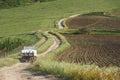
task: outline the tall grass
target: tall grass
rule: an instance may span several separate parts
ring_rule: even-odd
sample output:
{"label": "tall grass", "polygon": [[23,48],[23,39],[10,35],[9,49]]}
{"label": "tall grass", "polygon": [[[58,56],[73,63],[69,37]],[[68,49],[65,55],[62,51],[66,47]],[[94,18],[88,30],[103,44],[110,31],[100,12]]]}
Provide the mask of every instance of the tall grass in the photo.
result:
{"label": "tall grass", "polygon": [[[39,47],[44,44],[45,40],[47,43],[46,38],[47,38],[50,36],[47,34],[42,33],[44,32],[37,32],[33,35],[35,36],[25,35],[26,34],[22,35],[19,35],[19,38],[26,38],[24,40],[30,39],[30,40],[34,42],[35,44],[34,46],[38,48]],[[17,53],[15,53],[13,54],[13,52],[9,52],[12,53],[12,54],[10,54],[5,58],[1,58],[0,61],[0,67],[10,66],[17,63],[18,62],[19,62],[20,57],[21,57],[18,49]],[[35,42],[37,41],[33,41],[37,39],[34,39],[35,37],[39,38],[39,41],[36,43]],[[16,37],[15,35],[14,37]],[[47,36],[48,37],[46,37],[46,36]],[[31,39],[32,39],[33,40],[31,40]],[[48,38],[48,40],[49,40],[49,39]]]}
{"label": "tall grass", "polygon": [[[41,53],[47,50],[54,42],[54,41],[50,34],[46,33],[45,33],[42,35],[46,37],[46,42],[43,43],[45,44],[43,44],[39,47],[38,48],[38,53]],[[40,45],[40,44],[39,43],[39,45]]]}
{"label": "tall grass", "polygon": [[101,35],[103,34],[104,36],[104,34],[113,35],[120,35],[120,30],[93,30],[89,33],[91,34],[95,34],[98,35],[96,34]]}
{"label": "tall grass", "polygon": [[9,38],[6,38],[0,41],[0,50],[5,49],[7,50],[5,51],[11,51],[16,48],[20,46],[24,43],[25,43],[25,41],[21,39],[17,38],[13,38],[7,37]]}
{"label": "tall grass", "polygon": [[116,8],[115,9],[108,11],[112,14],[110,15],[116,15],[120,17],[120,8]]}
{"label": "tall grass", "polygon": [[45,35],[42,35],[45,33],[41,32],[36,32],[37,33],[35,34],[38,38],[40,40],[33,45],[37,48],[39,48],[43,43],[44,45],[44,43],[47,39]]}
{"label": "tall grass", "polygon": [[27,35],[29,34],[23,34],[25,35],[20,35],[12,36],[6,37],[8,36],[0,38],[0,50],[1,50],[5,49],[8,53],[9,52],[21,46],[28,45],[33,45],[37,40],[38,42],[38,38],[35,34],[31,34]]}
{"label": "tall grass", "polygon": [[71,46],[69,44],[64,37],[57,33],[55,33],[51,32],[54,34],[60,39],[62,43],[61,43],[60,47],[55,50],[51,52],[46,56],[37,60],[34,64],[33,62],[32,69],[34,71],[42,71],[49,74],[56,75],[58,77],[60,77],[64,79],[73,80],[119,80],[120,78],[120,68],[118,67],[113,67],[105,68],[107,67],[101,68],[96,65],[81,65],[73,63],[59,62],[55,61],[56,57]]}
{"label": "tall grass", "polygon": [[20,57],[18,53],[14,54],[9,55],[7,58],[1,58],[0,61],[0,68],[7,66],[10,66],[19,62],[19,57]]}
{"label": "tall grass", "polygon": [[60,42],[60,47],[59,47],[55,50],[51,52],[45,57],[44,56],[45,59],[54,60],[56,59],[56,57],[66,50],[68,50],[70,47],[70,45],[65,38],[66,37],[64,37],[58,33],[56,32],[49,32],[52,34],[57,36],[61,43]]}
{"label": "tall grass", "polygon": [[19,61],[11,58],[3,58],[5,59],[0,59],[0,69],[1,67],[10,66],[18,62]]}
{"label": "tall grass", "polygon": [[115,67],[107,68],[99,68],[98,66],[94,65],[81,65],[72,63],[72,64],[64,62],[58,63],[60,62],[52,61],[44,60],[41,60],[37,61],[35,64],[34,62],[34,67],[33,69],[38,71],[39,70],[45,72],[49,74],[55,75],[62,78],[70,80],[119,80],[120,78],[120,71],[119,73],[120,69],[120,68]]}

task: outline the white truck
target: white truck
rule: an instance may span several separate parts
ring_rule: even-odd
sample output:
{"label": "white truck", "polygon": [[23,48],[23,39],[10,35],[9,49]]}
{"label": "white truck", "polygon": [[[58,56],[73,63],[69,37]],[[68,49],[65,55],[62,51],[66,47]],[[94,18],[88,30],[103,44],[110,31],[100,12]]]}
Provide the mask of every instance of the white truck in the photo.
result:
{"label": "white truck", "polygon": [[21,62],[32,62],[36,60],[37,56],[37,51],[34,46],[25,46],[21,51],[21,60],[20,58]]}

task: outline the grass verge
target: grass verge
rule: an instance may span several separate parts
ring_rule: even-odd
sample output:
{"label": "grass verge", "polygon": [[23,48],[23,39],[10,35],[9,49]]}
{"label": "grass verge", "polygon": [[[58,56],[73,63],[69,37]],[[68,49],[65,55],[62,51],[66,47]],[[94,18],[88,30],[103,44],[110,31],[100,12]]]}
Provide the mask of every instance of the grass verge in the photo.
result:
{"label": "grass verge", "polygon": [[68,49],[70,46],[69,44],[63,36],[57,33],[51,33],[54,34],[61,40],[61,45],[55,50],[51,52],[46,56],[37,60],[35,63],[33,63],[31,70],[34,71],[40,71],[50,74],[55,75],[64,79],[73,80],[119,80],[120,78],[120,68],[118,67],[113,67],[105,68],[107,67],[101,68],[95,65],[81,65],[73,63],[59,62],[55,61],[56,57],[64,51]]}
{"label": "grass verge", "polygon": [[54,41],[50,34],[46,33],[44,33],[43,36],[45,36],[47,40],[45,40],[47,41],[43,43],[45,44],[43,44],[38,48],[38,52],[41,53],[47,50],[54,42]]}
{"label": "grass verge", "polygon": [[93,30],[89,33],[92,34],[97,34],[100,35],[98,34],[102,35],[101,34],[114,35],[120,35],[120,30]]}
{"label": "grass verge", "polygon": [[76,29],[68,29],[64,28],[62,29],[53,29],[49,31],[54,32],[58,32],[62,34],[70,34],[77,33],[78,30]]}
{"label": "grass verge", "polygon": [[12,54],[10,55],[6,58],[1,58],[0,61],[0,69],[1,67],[10,66],[19,62],[19,54],[18,53],[16,54]]}
{"label": "grass verge", "polygon": [[42,32],[40,33],[41,32],[37,32],[36,35],[40,40],[34,45],[37,49],[38,48],[43,44],[44,44],[46,40],[46,36],[44,36]]}
{"label": "grass verge", "polygon": [[10,66],[20,61],[18,61],[18,60],[10,58],[2,58],[4,59],[0,59],[0,69],[1,67]]}

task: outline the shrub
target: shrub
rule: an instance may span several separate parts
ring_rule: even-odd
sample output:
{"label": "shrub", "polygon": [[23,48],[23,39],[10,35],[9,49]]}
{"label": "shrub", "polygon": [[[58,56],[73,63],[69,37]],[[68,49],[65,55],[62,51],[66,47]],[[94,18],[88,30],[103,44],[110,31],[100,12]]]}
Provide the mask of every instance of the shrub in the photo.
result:
{"label": "shrub", "polygon": [[4,8],[17,7],[15,6],[23,5],[34,2],[34,0],[0,0],[0,7],[1,9]]}
{"label": "shrub", "polygon": [[20,5],[25,5],[30,4],[36,2],[42,2],[55,1],[53,0],[0,0],[0,9],[7,8],[16,7]]}
{"label": "shrub", "polygon": [[54,0],[34,0],[37,2],[45,2],[52,1],[56,1]]}
{"label": "shrub", "polygon": [[16,48],[22,45],[24,45],[22,44],[26,42],[25,41],[19,38],[13,38],[7,37],[9,38],[4,38],[4,39],[0,41],[0,50],[5,49],[7,50],[5,51],[11,51]]}

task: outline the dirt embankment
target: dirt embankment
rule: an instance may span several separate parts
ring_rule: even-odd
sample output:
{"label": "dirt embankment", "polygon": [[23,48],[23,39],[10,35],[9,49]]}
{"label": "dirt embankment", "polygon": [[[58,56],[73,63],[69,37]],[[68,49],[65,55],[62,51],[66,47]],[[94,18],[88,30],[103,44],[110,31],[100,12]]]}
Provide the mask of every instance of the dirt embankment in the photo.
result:
{"label": "dirt embankment", "polygon": [[[40,72],[36,73],[33,73],[29,72],[29,69],[31,65],[31,63],[18,63],[10,67],[5,67],[0,69],[0,80],[61,80],[51,75],[46,75]],[[41,57],[42,57],[46,55],[51,51],[57,48],[58,46],[59,48],[60,42],[60,41],[56,36],[52,35],[52,36],[54,40],[54,44],[47,50],[43,53],[38,56]]]}

